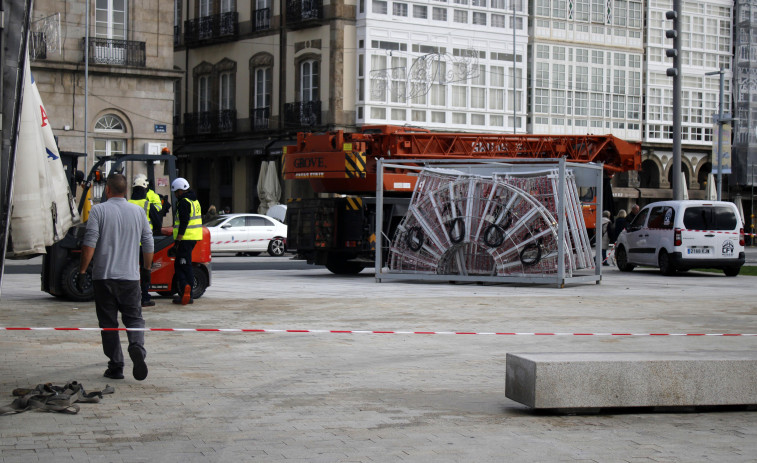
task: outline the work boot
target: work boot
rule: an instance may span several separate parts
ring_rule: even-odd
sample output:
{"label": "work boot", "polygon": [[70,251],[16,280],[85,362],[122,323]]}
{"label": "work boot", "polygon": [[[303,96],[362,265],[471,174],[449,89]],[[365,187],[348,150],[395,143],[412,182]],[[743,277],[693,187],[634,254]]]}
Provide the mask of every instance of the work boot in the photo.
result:
{"label": "work boot", "polygon": [[110,367],[104,372],[103,376],[107,378],[114,379],[124,379],[123,370],[121,369],[113,368]]}
{"label": "work boot", "polygon": [[[180,296],[175,296],[172,301],[173,304],[177,304],[184,305],[182,302],[182,297]],[[193,299],[190,298],[188,302],[186,303],[190,305],[193,304]]]}
{"label": "work boot", "polygon": [[141,381],[146,378],[148,373],[148,369],[146,364],[144,360],[144,353],[137,345],[133,345],[128,348],[128,352],[131,359],[133,363],[133,375],[136,380]]}
{"label": "work boot", "polygon": [[187,284],[184,288],[181,299],[181,304],[184,305],[191,303],[191,293],[192,289],[191,285]]}
{"label": "work boot", "polygon": [[156,305],[154,301],[150,300],[146,301],[144,301],[141,303],[141,307],[152,307]]}

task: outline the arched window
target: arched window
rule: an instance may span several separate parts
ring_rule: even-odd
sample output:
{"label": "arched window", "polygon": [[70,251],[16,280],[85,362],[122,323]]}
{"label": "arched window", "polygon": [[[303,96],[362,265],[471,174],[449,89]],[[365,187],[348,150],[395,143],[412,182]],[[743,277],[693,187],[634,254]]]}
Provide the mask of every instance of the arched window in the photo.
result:
{"label": "arched window", "polygon": [[121,118],[116,115],[112,114],[106,114],[99,119],[95,124],[94,130],[97,132],[106,132],[123,133],[126,131],[125,126]]}
{"label": "arched window", "polygon": [[[94,126],[94,130],[97,135],[94,140],[94,153],[96,157],[109,156],[119,154],[125,154],[126,150],[126,126],[121,118],[114,114],[106,114],[98,119]],[[110,168],[106,167],[106,173]]]}
{"label": "arched window", "polygon": [[320,101],[319,88],[320,70],[319,61],[313,60],[307,60],[302,62],[300,66],[301,76],[301,85],[300,100],[303,102]]}

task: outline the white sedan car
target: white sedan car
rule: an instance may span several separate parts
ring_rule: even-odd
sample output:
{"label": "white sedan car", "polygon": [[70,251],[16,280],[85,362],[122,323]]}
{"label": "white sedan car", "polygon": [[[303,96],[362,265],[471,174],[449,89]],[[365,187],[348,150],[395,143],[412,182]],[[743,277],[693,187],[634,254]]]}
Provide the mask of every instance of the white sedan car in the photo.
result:
{"label": "white sedan car", "polygon": [[257,214],[227,214],[219,217],[205,224],[211,234],[211,253],[226,252],[246,253],[254,256],[266,250],[271,256],[282,256],[285,251],[285,242],[287,234],[287,226],[273,218]]}

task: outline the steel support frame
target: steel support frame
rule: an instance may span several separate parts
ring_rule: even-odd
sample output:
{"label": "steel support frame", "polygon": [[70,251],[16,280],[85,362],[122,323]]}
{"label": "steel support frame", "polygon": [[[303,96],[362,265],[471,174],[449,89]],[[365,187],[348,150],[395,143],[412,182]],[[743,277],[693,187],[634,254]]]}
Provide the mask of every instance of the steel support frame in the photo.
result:
{"label": "steel support frame", "polygon": [[[375,276],[377,282],[397,280],[435,281],[444,282],[537,284],[554,285],[558,288],[564,288],[567,284],[590,283],[600,284],[602,264],[601,251],[601,236],[603,164],[567,162],[564,158],[547,160],[529,159],[444,160],[385,160],[380,157],[377,161],[376,208],[376,230],[382,230],[378,225],[383,223],[383,204],[384,200],[383,179],[385,168],[400,168],[419,171],[426,167],[450,168],[480,175],[502,174],[526,171],[545,170],[559,168],[558,190],[559,190],[558,214],[561,219],[558,223],[558,270],[556,275],[530,276],[478,276],[444,275],[390,272],[382,266],[384,238],[383,233],[376,233]],[[567,169],[572,169],[580,186],[596,188],[595,236],[598,232],[600,237],[594,237],[595,267],[594,272],[566,277],[564,265],[566,173]]]}

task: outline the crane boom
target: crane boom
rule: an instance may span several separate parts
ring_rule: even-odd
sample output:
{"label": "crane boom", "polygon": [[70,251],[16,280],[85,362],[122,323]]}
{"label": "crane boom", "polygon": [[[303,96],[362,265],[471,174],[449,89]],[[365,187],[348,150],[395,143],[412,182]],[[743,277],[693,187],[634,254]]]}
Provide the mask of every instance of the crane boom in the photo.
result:
{"label": "crane boom", "polygon": [[[484,159],[488,158],[507,159],[554,159],[565,158],[569,161],[580,163],[603,163],[608,173],[641,169],[641,144],[622,140],[612,135],[556,135],[436,133],[423,129],[384,125],[380,126],[364,126],[361,132],[347,133],[340,131],[316,134],[298,133],[297,145],[287,147],[284,166],[284,179],[309,179],[315,191],[331,193],[355,193],[375,190],[376,158],[393,159]],[[386,172],[385,191],[411,191],[414,187],[414,177],[405,175],[401,170]]]}

